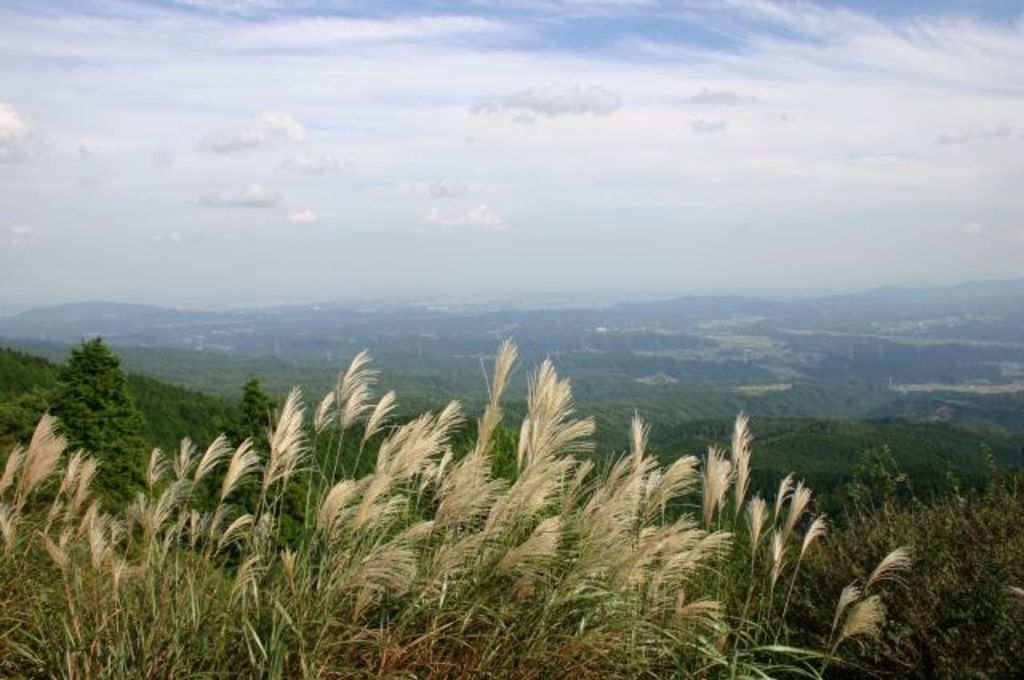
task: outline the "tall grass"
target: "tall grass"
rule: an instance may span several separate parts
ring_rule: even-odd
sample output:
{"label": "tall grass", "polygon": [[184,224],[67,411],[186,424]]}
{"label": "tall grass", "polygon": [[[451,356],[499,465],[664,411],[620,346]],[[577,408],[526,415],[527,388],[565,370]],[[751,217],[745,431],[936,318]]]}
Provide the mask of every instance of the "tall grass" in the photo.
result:
{"label": "tall grass", "polygon": [[[569,384],[547,360],[532,375],[511,480],[495,474],[492,441],[504,418],[500,401],[517,355],[507,342],[500,348],[475,443],[457,452],[452,439],[466,420],[458,402],[400,424],[387,424],[397,401],[391,392],[374,403],[369,356],[360,354],[316,409],[308,428],[301,393],[292,391],[268,433],[269,451],[256,451],[248,440],[233,448],[220,437],[201,454],[187,439],[173,458],[155,450],[148,465],[147,486],[125,510],[106,510],[90,496],[89,483],[104,471],[80,451],[68,454],[51,417],[43,417],[30,444],[9,454],[0,486],[0,675],[76,678],[291,677],[727,677],[816,676],[837,659],[848,640],[876,637],[885,619],[878,588],[908,566],[908,555],[897,551],[883,561],[868,582],[839,592],[832,637],[824,650],[792,647],[785,615],[802,560],[825,533],[824,518],[808,518],[811,491],[787,478],[774,498],[748,497],[752,442],[746,417],[738,417],[732,450],[678,458],[665,468],[647,450],[648,425],[635,416],[628,451],[603,466],[591,462],[593,421],[575,416]],[[304,527],[297,537],[283,535],[282,520],[289,493],[301,487],[305,500]],[[345,436],[359,443],[355,462],[343,460]]]}

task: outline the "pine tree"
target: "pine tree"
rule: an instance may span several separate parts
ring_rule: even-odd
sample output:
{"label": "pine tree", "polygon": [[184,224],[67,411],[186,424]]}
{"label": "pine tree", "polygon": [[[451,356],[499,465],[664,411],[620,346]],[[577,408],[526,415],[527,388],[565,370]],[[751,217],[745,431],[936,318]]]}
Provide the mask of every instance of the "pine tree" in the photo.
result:
{"label": "pine tree", "polygon": [[145,451],[143,437],[144,421],[128,390],[126,377],[121,369],[119,360],[98,337],[72,350],[68,361],[61,371],[52,411],[59,420],[62,432],[68,439],[70,449],[82,448],[94,454],[100,462],[101,469],[97,482],[99,489],[114,500],[127,500],[142,485]]}
{"label": "pine tree", "polygon": [[265,451],[267,447],[267,439],[266,435],[275,407],[274,401],[266,393],[262,388],[257,378],[251,378],[244,384],[242,399],[238,406],[238,416],[226,424],[225,431],[229,438],[237,444],[247,438],[252,439],[254,446],[259,450]]}

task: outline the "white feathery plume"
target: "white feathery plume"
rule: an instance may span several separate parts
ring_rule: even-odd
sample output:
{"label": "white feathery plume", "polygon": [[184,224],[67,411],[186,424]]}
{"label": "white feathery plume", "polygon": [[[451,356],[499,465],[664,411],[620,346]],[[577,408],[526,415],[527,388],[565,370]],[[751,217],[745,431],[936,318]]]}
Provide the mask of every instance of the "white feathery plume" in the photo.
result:
{"label": "white feathery plume", "polygon": [[722,505],[732,477],[732,467],[730,462],[724,457],[724,453],[717,446],[711,446],[708,450],[705,460],[703,484],[703,514],[705,525],[711,525],[715,513]]}
{"label": "white feathery plume", "polygon": [[899,572],[908,571],[913,563],[912,555],[909,549],[901,546],[893,550],[880,561],[869,577],[866,583],[866,588],[870,588],[875,583],[887,580],[900,581]]}
{"label": "white feathery plume", "polygon": [[305,434],[303,430],[303,410],[300,388],[293,388],[286,399],[276,426],[268,434],[270,449],[268,461],[264,474],[263,485],[264,491],[279,480],[285,480],[293,474],[302,460],[305,450]]}
{"label": "white feathery plume", "polygon": [[735,483],[734,487],[735,501],[735,510],[738,517],[740,513],[748,490],[749,482],[750,446],[752,439],[749,429],[749,419],[747,415],[741,412],[736,419],[731,444],[732,466],[735,473]]}
{"label": "white feathery plume", "polygon": [[222,482],[220,497],[221,504],[234,489],[243,477],[257,470],[259,466],[259,456],[252,447],[251,439],[245,439],[237,448],[233,454]]}
{"label": "white feathery plume", "polygon": [[199,462],[195,470],[193,481],[198,483],[219,464],[222,460],[228,456],[231,451],[229,443],[225,435],[221,434],[210,443]]}

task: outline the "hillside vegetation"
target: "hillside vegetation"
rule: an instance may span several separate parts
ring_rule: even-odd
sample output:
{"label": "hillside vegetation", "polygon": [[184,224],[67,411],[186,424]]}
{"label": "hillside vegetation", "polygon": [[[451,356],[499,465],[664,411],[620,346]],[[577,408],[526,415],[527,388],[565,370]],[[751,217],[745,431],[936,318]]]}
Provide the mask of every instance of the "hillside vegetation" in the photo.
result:
{"label": "hillside vegetation", "polygon": [[[252,379],[227,435],[149,453],[138,460],[140,481],[110,488],[114,449],[95,457],[68,447],[75,426],[44,414],[25,443],[0,453],[0,676],[47,678],[308,677],[674,677],[685,678],[794,677],[1012,677],[1024,659],[1018,633],[1024,621],[1024,545],[1015,529],[1024,520],[1021,475],[1000,471],[993,448],[977,452],[985,473],[977,491],[961,488],[952,469],[948,486],[921,493],[893,453],[917,441],[916,451],[952,452],[984,433],[969,430],[940,447],[942,436],[960,431],[907,423],[766,423],[755,450],[749,418],[741,414],[726,432],[715,423],[694,423],[664,437],[706,450],[701,455],[656,454],[650,427],[635,414],[621,456],[594,450],[594,419],[576,414],[569,385],[547,360],[530,374],[521,423],[507,428],[502,399],[518,355],[514,345],[502,345],[487,381],[487,402],[475,420],[456,401],[417,416],[403,417],[394,391],[375,396],[377,376],[364,352],[358,355],[320,402],[307,408],[298,388],[276,410]],[[800,477],[773,478],[760,467],[760,448],[849,437],[848,454],[895,433],[892,443],[848,468],[843,490],[818,499]],[[24,376],[19,399],[39,391],[36,381],[56,377],[55,395],[74,372],[13,353],[7,362]],[[101,345],[86,343],[112,369]]]}
{"label": "hillside vegetation", "polygon": [[[809,518],[811,490],[789,477],[769,498],[750,490],[751,442],[746,417],[738,418],[729,452],[713,447],[703,458],[683,457],[664,467],[647,452],[648,427],[638,417],[632,422],[629,451],[601,469],[579,456],[590,453],[593,421],[574,416],[569,385],[546,361],[532,374],[527,409],[506,478],[491,440],[503,421],[500,399],[517,352],[506,343],[495,361],[488,402],[469,448],[453,449],[454,435],[465,417],[457,402],[394,427],[388,424],[395,394],[372,399],[373,371],[362,353],[314,411],[308,431],[301,393],[292,391],[267,434],[266,451],[218,437],[204,452],[186,443],[174,456],[154,451],[146,468],[145,487],[125,509],[106,510],[90,498],[92,481],[103,472],[89,456],[68,453],[51,416],[41,419],[29,444],[10,453],[0,487],[4,588],[0,624],[7,633],[0,649],[0,672],[31,676],[164,678],[216,674],[246,677],[349,676],[500,677],[717,677],[820,672],[842,665],[846,648],[879,635],[886,619],[882,595],[911,562],[907,549],[896,546],[863,581],[835,591],[835,618],[811,647],[796,647],[786,619],[802,563],[826,531],[823,518]],[[286,534],[281,521],[294,484],[306,492],[301,532]],[[372,460],[369,473],[352,477],[363,458]],[[354,461],[341,441],[358,442]]]}

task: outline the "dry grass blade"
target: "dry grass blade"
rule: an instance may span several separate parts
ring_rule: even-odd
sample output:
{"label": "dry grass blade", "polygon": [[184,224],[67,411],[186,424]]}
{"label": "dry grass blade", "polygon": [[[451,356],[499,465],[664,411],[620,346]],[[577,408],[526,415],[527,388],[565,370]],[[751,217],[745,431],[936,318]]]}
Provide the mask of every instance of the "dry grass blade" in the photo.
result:
{"label": "dry grass blade", "polygon": [[851,608],[837,640],[836,645],[847,639],[860,636],[876,639],[880,634],[885,621],[886,610],[879,596],[874,595],[858,602]]}
{"label": "dry grass blade", "polygon": [[9,551],[13,544],[20,516],[18,511],[4,503],[0,503],[0,537],[4,542],[5,550]]}
{"label": "dry grass blade", "polygon": [[849,606],[859,599],[862,593],[861,589],[855,584],[851,584],[845,586],[841,593],[835,610],[832,628],[833,635],[834,634],[844,613]]}
{"label": "dry grass blade", "polygon": [[346,371],[339,380],[336,390],[336,398],[339,423],[342,429],[347,429],[355,423],[369,407],[372,386],[376,381],[377,372],[368,368],[371,361],[369,354],[364,349],[354,357]]}
{"label": "dry grass blade", "polygon": [[771,585],[773,589],[778,581],[786,562],[785,556],[786,550],[786,543],[784,534],[776,529],[772,534],[771,548],[772,556]]}
{"label": "dry grass blade", "polygon": [[346,518],[346,511],[351,507],[351,503],[355,498],[360,488],[359,484],[352,480],[343,480],[333,486],[324,497],[317,514],[317,527],[322,531],[333,534],[337,528]]}
{"label": "dry grass blade", "polygon": [[151,452],[147,467],[146,479],[148,488],[152,490],[160,480],[165,473],[167,468],[167,463],[163,451],[159,448],[154,448]]}
{"label": "dry grass blade", "polygon": [[750,446],[752,439],[749,429],[749,418],[742,411],[737,417],[735,422],[731,445],[731,460],[735,478],[734,490],[735,502],[735,511],[738,517],[742,509],[748,489],[749,483]]}
{"label": "dry grass blade", "polygon": [[90,493],[90,486],[98,469],[99,464],[97,460],[93,458],[85,458],[78,467],[75,482],[74,494],[68,509],[68,518],[73,517],[82,508]]}
{"label": "dry grass blade", "polygon": [[396,393],[393,391],[389,391],[380,399],[373,409],[368,419],[362,441],[363,445],[370,439],[381,431],[386,423],[388,418],[396,406]]}
{"label": "dry grass blade", "polygon": [[892,551],[881,560],[869,577],[866,583],[866,588],[869,588],[876,583],[888,580],[899,581],[901,572],[909,570],[912,565],[912,555],[909,549],[905,547],[898,547]]}
{"label": "dry grass blade", "polygon": [[507,573],[513,571],[529,570],[537,564],[553,559],[557,553],[562,530],[562,519],[558,515],[541,521],[527,539],[507,552],[494,568],[500,573]]}
{"label": "dry grass blade", "polygon": [[652,488],[649,499],[652,509],[660,510],[662,517],[664,517],[668,502],[692,489],[695,485],[698,477],[697,472],[698,462],[695,456],[685,456],[676,459],[657,480],[657,484]]}
{"label": "dry grass blade", "polygon": [[178,456],[173,460],[173,470],[178,481],[184,480],[191,471],[197,451],[196,447],[190,439],[186,438],[180,441]]}
{"label": "dry grass blade", "polygon": [[439,504],[434,516],[439,526],[459,526],[469,524],[487,514],[506,488],[506,483],[502,480],[491,479],[489,462],[484,456],[467,456],[442,478],[438,491]]}
{"label": "dry grass blade", "polygon": [[573,420],[571,386],[568,380],[559,379],[551,361],[546,358],[530,381],[528,400],[528,415],[521,428],[519,462],[522,470],[537,462],[549,461],[557,457],[589,453],[594,445],[587,439],[595,432],[593,419]]}
{"label": "dry grass blade", "polygon": [[783,506],[791,493],[793,488],[793,475],[789,474],[780,481],[774,507],[774,520],[777,521]]}
{"label": "dry grass blade", "polygon": [[230,445],[225,435],[221,434],[210,443],[199,462],[196,468],[193,480],[196,484],[214,469],[222,460],[228,456],[231,451]]}
{"label": "dry grass blade", "polygon": [[650,426],[644,423],[638,412],[634,412],[630,427],[630,438],[631,454],[634,460],[635,466],[644,457],[649,437]]}
{"label": "dry grass blade", "polygon": [[233,454],[222,482],[220,497],[221,504],[246,475],[256,471],[259,466],[259,455],[253,450],[251,440],[246,438]]}
{"label": "dry grass blade", "polygon": [[336,394],[335,390],[330,390],[319,403],[314,413],[313,423],[314,429],[317,434],[321,433],[330,423],[332,419],[332,410],[336,403]]}
{"label": "dry grass blade", "polygon": [[236,518],[224,531],[218,538],[217,547],[217,552],[220,553],[233,544],[237,543],[241,538],[244,532],[253,526],[254,520],[251,514],[246,513]]}
{"label": "dry grass blade", "polygon": [[301,390],[293,388],[286,399],[276,426],[269,433],[268,439],[270,447],[269,459],[264,473],[263,488],[265,490],[278,481],[287,479],[293,474],[302,460],[305,450],[305,434],[303,430],[303,408],[301,400]]}
{"label": "dry grass blade", "polygon": [[0,498],[11,487],[17,474],[21,468],[25,458],[26,452],[24,448],[20,446],[16,446],[10,453],[6,462],[3,474],[0,478]]}
{"label": "dry grass blade", "polygon": [[815,518],[805,534],[801,545],[800,558],[804,556],[813,543],[825,535],[827,528],[824,516],[820,516]]}
{"label": "dry grass blade", "polygon": [[788,540],[797,524],[800,520],[808,507],[813,493],[800,481],[792,491],[789,508],[785,523],[783,532],[784,540]]}
{"label": "dry grass blade", "polygon": [[732,467],[730,462],[724,458],[724,453],[717,446],[712,446],[708,450],[705,460],[703,483],[703,514],[705,525],[711,525],[715,512],[720,509],[723,504],[732,476]]}
{"label": "dry grass blade", "polygon": [[768,510],[766,501],[759,496],[755,496],[748,505],[746,513],[748,528],[750,547],[752,554],[756,552],[767,517]]}
{"label": "dry grass blade", "polygon": [[1024,602],[1024,589],[1016,586],[1008,586],[1008,590],[1012,596],[1019,600],[1019,601]]}
{"label": "dry grass blade", "polygon": [[18,488],[20,497],[23,498],[47,478],[54,473],[67,444],[66,439],[56,433],[56,418],[48,414],[44,414],[40,419],[36,427],[22,465]]}

